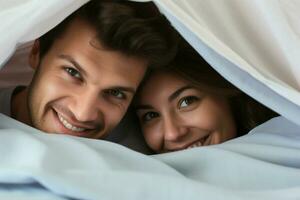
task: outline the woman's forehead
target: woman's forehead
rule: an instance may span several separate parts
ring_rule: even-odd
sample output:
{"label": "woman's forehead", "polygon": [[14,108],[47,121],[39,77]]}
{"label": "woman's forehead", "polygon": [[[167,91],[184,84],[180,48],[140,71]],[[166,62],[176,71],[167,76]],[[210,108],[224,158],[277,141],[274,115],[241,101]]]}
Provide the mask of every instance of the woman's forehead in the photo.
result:
{"label": "woman's forehead", "polygon": [[191,85],[190,82],[182,78],[174,73],[162,71],[163,72],[157,72],[153,73],[143,85],[138,95],[138,102],[142,103],[145,102],[155,101],[160,100],[164,100],[166,99],[178,89],[188,85]]}

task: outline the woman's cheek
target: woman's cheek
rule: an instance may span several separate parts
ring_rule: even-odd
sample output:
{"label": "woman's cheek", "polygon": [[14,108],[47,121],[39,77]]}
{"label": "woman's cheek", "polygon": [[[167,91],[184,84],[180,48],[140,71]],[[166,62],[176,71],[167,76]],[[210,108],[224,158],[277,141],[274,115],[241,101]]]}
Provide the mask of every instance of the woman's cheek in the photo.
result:
{"label": "woman's cheek", "polygon": [[163,131],[159,129],[158,125],[153,125],[151,126],[146,127],[148,128],[143,128],[144,137],[146,141],[146,142],[150,148],[156,151],[160,149],[163,143],[163,137],[164,139],[163,132]]}
{"label": "woman's cheek", "polygon": [[203,109],[203,107],[201,106],[191,111],[185,112],[181,114],[181,117],[185,124],[189,125],[188,126],[200,128],[206,130],[210,130],[214,128],[216,123],[216,119],[214,115],[207,109]]}

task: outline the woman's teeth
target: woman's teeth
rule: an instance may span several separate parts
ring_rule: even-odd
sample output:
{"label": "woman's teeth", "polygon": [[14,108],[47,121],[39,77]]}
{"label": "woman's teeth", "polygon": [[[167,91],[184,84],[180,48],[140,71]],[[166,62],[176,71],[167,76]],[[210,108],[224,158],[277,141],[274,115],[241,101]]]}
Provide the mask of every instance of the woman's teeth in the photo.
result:
{"label": "woman's teeth", "polygon": [[86,130],[83,128],[81,128],[74,126],[65,120],[62,116],[58,114],[58,116],[60,121],[60,123],[61,121],[65,128],[66,128],[72,131],[77,132],[81,132]]}
{"label": "woman's teeth", "polygon": [[186,148],[188,149],[196,147],[202,146],[202,142],[201,141],[197,141],[199,142],[194,143],[191,145]]}

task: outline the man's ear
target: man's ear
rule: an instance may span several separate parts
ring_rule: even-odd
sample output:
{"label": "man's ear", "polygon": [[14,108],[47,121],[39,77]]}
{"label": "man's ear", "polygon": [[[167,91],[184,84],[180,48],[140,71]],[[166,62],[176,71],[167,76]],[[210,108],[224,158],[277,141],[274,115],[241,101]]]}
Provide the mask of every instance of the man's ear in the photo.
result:
{"label": "man's ear", "polygon": [[30,68],[36,69],[38,67],[40,60],[40,45],[39,40],[35,40],[35,41],[32,47],[31,51],[29,55],[29,65],[32,67]]}

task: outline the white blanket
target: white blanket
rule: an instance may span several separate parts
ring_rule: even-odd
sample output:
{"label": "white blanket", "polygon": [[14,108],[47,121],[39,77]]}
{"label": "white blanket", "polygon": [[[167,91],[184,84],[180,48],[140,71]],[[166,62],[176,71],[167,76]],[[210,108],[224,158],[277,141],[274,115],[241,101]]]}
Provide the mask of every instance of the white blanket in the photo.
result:
{"label": "white blanket", "polygon": [[10,200],[21,199],[82,199],[97,200],[101,199],[148,200],[158,199],[165,200],[197,200],[202,199],[211,200],[226,199],[231,200],[236,199],[287,200],[300,198],[300,139],[298,126],[281,117],[276,118],[253,130],[250,134],[220,145],[196,148],[178,152],[158,155],[150,157],[133,151],[117,144],[108,142],[62,135],[44,134],[34,129],[4,116],[0,114],[0,199]]}

